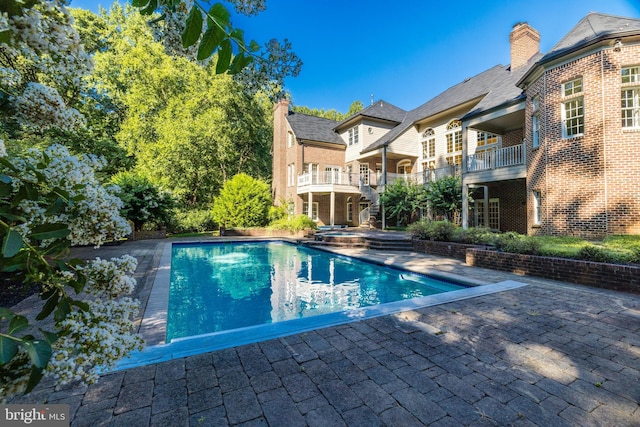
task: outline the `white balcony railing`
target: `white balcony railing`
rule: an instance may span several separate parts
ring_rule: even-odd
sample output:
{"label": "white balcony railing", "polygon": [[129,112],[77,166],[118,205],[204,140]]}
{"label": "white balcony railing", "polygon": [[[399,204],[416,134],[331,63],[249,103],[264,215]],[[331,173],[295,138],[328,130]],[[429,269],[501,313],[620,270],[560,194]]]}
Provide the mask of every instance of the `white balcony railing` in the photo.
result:
{"label": "white balcony railing", "polygon": [[307,173],[298,176],[297,178],[298,188],[313,185],[324,185],[328,184],[337,185],[359,186],[360,180],[359,174],[351,174],[334,171],[329,171],[325,172],[321,172],[311,174]]}
{"label": "white balcony railing", "polygon": [[[329,171],[311,174],[305,173],[297,177],[298,188],[306,187],[312,185],[342,185],[353,186],[361,188],[365,187],[379,187],[382,183],[382,173],[378,172],[371,172],[367,175],[363,175],[356,173],[351,174],[334,171]],[[420,173],[408,174],[386,173],[387,184],[391,184],[399,180],[419,184],[426,184],[433,182],[446,176],[460,175],[460,167],[454,165],[441,168],[426,170]]]}
{"label": "white balcony railing", "polygon": [[525,147],[524,143],[519,145],[489,150],[467,156],[467,172],[473,172],[526,164],[525,163]]}

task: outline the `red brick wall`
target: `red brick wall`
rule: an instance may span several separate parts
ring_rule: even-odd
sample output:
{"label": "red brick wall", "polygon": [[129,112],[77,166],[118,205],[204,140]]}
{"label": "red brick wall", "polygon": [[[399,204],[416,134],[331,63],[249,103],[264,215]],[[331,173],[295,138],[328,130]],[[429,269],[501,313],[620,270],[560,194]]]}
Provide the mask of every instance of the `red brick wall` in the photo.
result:
{"label": "red brick wall", "polygon": [[[621,67],[639,64],[640,46],[624,46],[620,52],[607,49],[548,70],[527,88],[526,128],[527,142],[527,199],[529,208],[527,214],[529,234],[573,235],[591,238],[599,238],[609,234],[640,233],[640,198],[631,186],[640,182],[640,163],[636,159],[636,153],[640,145],[640,132],[622,131],[620,106],[621,88]],[[582,76],[585,125],[584,136],[562,138],[562,83]],[[537,94],[540,98],[540,147],[534,150],[531,144],[531,99]],[[533,190],[541,190],[543,201],[543,220],[540,228],[533,225]]]}
{"label": "red brick wall", "polygon": [[469,248],[466,252],[466,265],[511,272],[516,274],[541,277],[573,283],[621,291],[640,293],[640,266],[611,264],[561,258],[536,256],[507,253],[477,248]]}

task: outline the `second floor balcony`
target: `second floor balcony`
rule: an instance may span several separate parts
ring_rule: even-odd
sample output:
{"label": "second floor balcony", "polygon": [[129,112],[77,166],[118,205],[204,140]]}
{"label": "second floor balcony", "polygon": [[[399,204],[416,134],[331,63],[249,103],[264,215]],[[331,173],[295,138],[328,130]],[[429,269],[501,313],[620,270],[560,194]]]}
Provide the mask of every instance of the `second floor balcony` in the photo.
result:
{"label": "second floor balcony", "polygon": [[[383,183],[383,177],[381,172],[374,172],[372,171],[367,174],[338,172],[339,171],[331,171],[312,173],[306,173],[302,174],[297,177],[297,190],[298,194],[310,191],[319,192],[328,192],[333,191],[355,193],[360,192],[363,186],[368,186],[376,188],[381,192]],[[392,184],[398,180],[402,180],[408,183],[425,184],[436,181],[446,176],[459,176],[461,173],[461,168],[456,165],[452,165],[436,169],[429,169],[419,173],[408,174],[388,173],[386,175],[387,184]]]}
{"label": "second floor balcony", "polygon": [[526,160],[525,153],[525,144],[518,145],[495,149],[491,149],[467,156],[467,172],[474,172],[513,166],[524,165]]}

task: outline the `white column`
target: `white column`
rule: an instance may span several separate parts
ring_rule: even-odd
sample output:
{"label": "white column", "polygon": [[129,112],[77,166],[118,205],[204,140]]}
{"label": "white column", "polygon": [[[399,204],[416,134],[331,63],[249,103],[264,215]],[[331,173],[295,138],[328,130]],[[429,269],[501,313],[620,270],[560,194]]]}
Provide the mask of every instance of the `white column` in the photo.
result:
{"label": "white column", "polygon": [[330,194],[330,224],[332,228],[335,224],[335,192],[332,191]]}
{"label": "white column", "polygon": [[467,229],[469,227],[468,223],[469,217],[468,219],[469,213],[468,198],[468,186],[463,183],[462,188],[462,225],[463,229]]}

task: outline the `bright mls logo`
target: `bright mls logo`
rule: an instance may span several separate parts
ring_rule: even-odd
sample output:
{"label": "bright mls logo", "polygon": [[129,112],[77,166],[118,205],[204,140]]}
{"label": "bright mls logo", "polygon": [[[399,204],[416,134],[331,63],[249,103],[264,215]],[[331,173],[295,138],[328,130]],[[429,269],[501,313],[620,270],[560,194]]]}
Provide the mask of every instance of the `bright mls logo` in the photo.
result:
{"label": "bright mls logo", "polygon": [[59,427],[69,427],[69,404],[39,405],[26,405],[1,405],[0,425],[5,426],[23,426],[27,425],[34,426]]}

